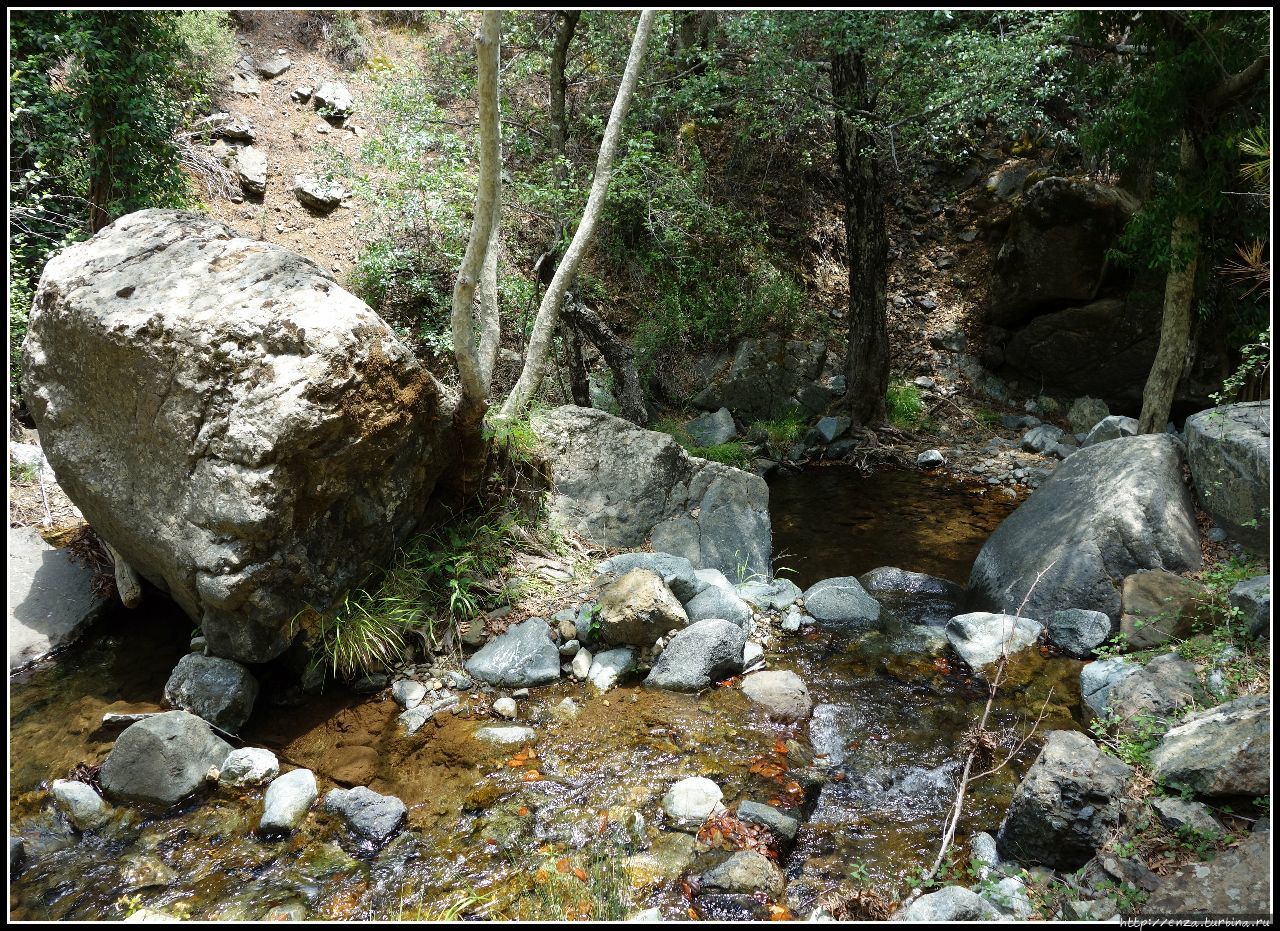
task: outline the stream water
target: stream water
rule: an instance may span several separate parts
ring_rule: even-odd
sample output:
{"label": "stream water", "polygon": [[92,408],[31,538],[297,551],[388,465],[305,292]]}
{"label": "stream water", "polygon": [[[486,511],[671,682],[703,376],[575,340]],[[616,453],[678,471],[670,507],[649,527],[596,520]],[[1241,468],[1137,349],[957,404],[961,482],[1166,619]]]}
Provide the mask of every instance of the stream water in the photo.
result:
{"label": "stream water", "polygon": [[[11,679],[11,831],[25,840],[30,863],[11,886],[11,917],[25,919],[110,919],[124,916],[120,900],[205,919],[259,919],[280,906],[323,919],[440,917],[451,903],[464,914],[522,919],[584,917],[617,918],[651,905],[678,919],[687,915],[680,876],[701,873],[726,855],[662,824],[661,796],[680,777],[704,775],[723,787],[726,806],[746,798],[774,804],[806,819],[792,851],[782,859],[792,911],[802,915],[860,864],[880,889],[905,891],[906,876],[932,858],[963,753],[962,736],[980,714],[987,690],[945,661],[939,631],[906,625],[887,612],[884,630],[861,636],[810,627],[795,635],[774,633],[768,668],[794,670],[808,683],[817,708],[808,724],[777,725],[731,683],[696,695],[645,690],[634,680],[599,696],[587,685],[563,680],[520,701],[520,721],[539,733],[530,755],[484,743],[474,733],[491,721],[478,715],[439,715],[411,738],[395,725],[395,703],[336,690],[290,706],[261,701],[243,735],[248,745],[269,746],[288,765],[312,767],[324,792],[346,773],[353,748],[374,764],[370,788],[401,797],[409,808],[409,828],[380,852],[364,848],[317,808],[300,831],[283,840],[256,836],[262,790],[212,796],[161,816],[120,807],[107,827],[81,837],[52,810],[46,787],[80,762],[99,763],[115,735],[97,727],[104,710],[154,710],[169,672],[185,650],[189,621],[157,608],[121,617],[59,661]],[[790,547],[803,585],[826,575],[848,575],[888,563],[962,580],[994,518],[965,487],[893,477],[865,494],[845,494],[833,468],[774,485],[775,547]],[[994,708],[994,727],[1017,732],[1044,709],[1043,730],[1077,727],[1079,663],[1032,653]],[[1039,748],[1033,739],[1012,766],[973,787],[962,832],[997,828],[1013,787]],[[850,513],[843,503],[874,495],[882,506]],[[805,538],[797,514],[819,514]],[[568,696],[579,706],[572,717],[559,704]]]}

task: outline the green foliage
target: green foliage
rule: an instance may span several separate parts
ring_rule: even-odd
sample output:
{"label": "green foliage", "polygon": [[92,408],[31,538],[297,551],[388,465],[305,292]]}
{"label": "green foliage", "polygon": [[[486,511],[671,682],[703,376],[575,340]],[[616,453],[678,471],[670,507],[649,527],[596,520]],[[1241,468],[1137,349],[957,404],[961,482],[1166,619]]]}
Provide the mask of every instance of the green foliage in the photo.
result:
{"label": "green foliage", "polygon": [[506,421],[498,421],[486,425],[489,436],[496,442],[505,446],[509,456],[518,461],[529,463],[534,461],[540,442],[531,424],[531,418],[538,408],[534,405],[521,417]]}
{"label": "green foliage", "polygon": [[1211,394],[1210,398],[1217,405],[1232,403],[1239,398],[1242,389],[1253,380],[1263,376],[1270,365],[1271,337],[1270,328],[1258,331],[1253,339],[1239,350],[1240,361],[1234,372],[1224,380],[1221,391]]}
{"label": "green foliage", "polygon": [[222,10],[203,9],[182,11],[177,14],[175,27],[181,50],[179,66],[175,69],[180,77],[203,102],[224,82],[232,69],[238,55],[235,31],[229,13]]}
{"label": "green foliage", "polygon": [[1090,729],[1105,751],[1131,766],[1145,770],[1150,768],[1151,754],[1169,728],[1169,723],[1147,714],[1141,714],[1122,720],[1110,714],[1090,721]]}
{"label": "green foliage", "polygon": [[597,921],[622,922],[629,916],[635,904],[630,878],[625,867],[626,859],[620,851],[597,848],[591,851],[584,867],[579,867],[584,879],[572,870],[560,871],[558,864],[564,862],[564,855],[550,852],[544,856],[542,865],[531,873],[528,891],[517,903],[512,917],[524,921],[564,921],[590,919]]}
{"label": "green foliage", "polygon": [[767,435],[767,442],[770,447],[781,448],[798,442],[805,432],[808,422],[806,415],[801,410],[794,410],[775,418],[755,422],[749,430],[749,434],[758,430]]}
{"label": "green foliage", "polygon": [[752,460],[752,453],[742,441],[734,440],[725,443],[707,446],[699,445],[688,433],[684,421],[673,418],[663,418],[651,425],[651,429],[669,434],[692,456],[718,462],[738,468],[747,468]]}
{"label": "green foliage", "polygon": [[924,418],[924,405],[920,389],[914,385],[902,382],[895,382],[889,386],[886,395],[886,409],[890,423],[900,429],[913,430],[920,426]]}

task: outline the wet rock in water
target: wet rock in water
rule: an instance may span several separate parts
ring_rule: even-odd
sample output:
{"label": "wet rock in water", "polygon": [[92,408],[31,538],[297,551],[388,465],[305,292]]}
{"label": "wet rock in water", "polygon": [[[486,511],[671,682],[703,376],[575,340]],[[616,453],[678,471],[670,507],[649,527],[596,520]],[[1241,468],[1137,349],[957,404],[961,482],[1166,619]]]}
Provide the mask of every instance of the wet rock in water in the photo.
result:
{"label": "wet rock in water", "polygon": [[788,722],[807,720],[812,708],[812,703],[807,686],[794,672],[786,670],[751,673],[742,680],[742,690],[752,701],[765,707],[771,717]]}
{"label": "wet rock in water", "polygon": [[192,653],[181,658],[164,687],[164,700],[174,707],[193,713],[225,731],[235,733],[248,721],[258,694],[258,682],[243,665],[232,660]]}
{"label": "wet rock in water", "polygon": [[818,621],[830,626],[847,626],[853,628],[873,627],[879,621],[881,609],[879,603],[863,589],[858,579],[853,577],[838,577],[820,581],[805,591],[803,595],[805,610]]}
{"label": "wet rock in water", "polygon": [[478,728],[475,733],[476,738],[486,742],[504,746],[532,743],[537,740],[537,732],[532,728],[519,725],[492,725]]}
{"label": "wet rock in water", "polygon": [[793,607],[787,613],[783,619],[781,626],[782,630],[786,632],[793,633],[799,631],[805,616],[801,610]]}
{"label": "wet rock in water", "polygon": [[766,906],[751,895],[743,893],[726,893],[707,891],[697,895],[693,902],[694,909],[700,920],[711,922],[732,922],[763,921],[767,919],[768,913]]}
{"label": "wet rock in water", "polygon": [[379,846],[399,830],[407,813],[406,807],[400,799],[375,793],[364,786],[347,790],[339,789],[331,790],[324,799],[324,811],[341,816],[353,831],[365,839]]}
{"label": "wet rock in water", "polygon": [[743,665],[743,672],[749,672],[767,665],[764,656],[764,648],[760,643],[748,640],[744,648]]}
{"label": "wet rock in water", "polygon": [[591,658],[591,667],[587,672],[587,679],[602,692],[608,692],[625,673],[629,672],[635,664],[635,651],[627,647],[619,647],[612,650],[604,650]]}
{"label": "wet rock in water", "polygon": [[603,643],[612,646],[650,646],[672,629],[681,629],[687,626],[689,619],[685,609],[656,573],[646,569],[633,569],[611,583],[601,592],[597,617],[600,623],[599,638]]}
{"label": "wet rock in water", "polygon": [[1152,799],[1151,806],[1162,825],[1172,832],[1188,829],[1205,834],[1222,835],[1226,829],[1213,815],[1210,809],[1202,803],[1169,797]]}
{"label": "wet rock in water", "polygon": [[962,586],[936,577],[891,567],[879,567],[860,576],[859,581],[867,592],[880,603],[885,614],[902,623],[941,627],[959,613],[963,594]]}
{"label": "wet rock in water", "polygon": [[235,171],[244,193],[259,196],[265,195],[267,176],[267,156],[265,151],[252,146],[243,146],[235,154]]}
{"label": "wet rock in water", "polygon": [[305,905],[299,902],[294,902],[274,906],[265,912],[259,920],[266,921],[305,921],[308,913]]}
{"label": "wet rock in water", "polygon": [[64,814],[75,829],[82,832],[91,831],[103,825],[111,818],[112,809],[91,786],[83,782],[62,779],[52,782],[51,790],[56,806]]}
{"label": "wet rock in water", "polygon": [[916,457],[916,464],[920,468],[928,470],[939,468],[946,464],[945,456],[937,449],[930,449],[922,452]]}
{"label": "wet rock in water", "polygon": [[68,551],[53,548],[31,527],[10,527],[8,533],[8,635],[9,667],[11,672],[42,659],[78,639],[100,615],[107,602],[93,588],[94,571],[73,559]]}
{"label": "wet rock in water", "polygon": [[381,762],[380,754],[374,748],[362,745],[336,747],[326,755],[325,774],[335,782],[346,786],[366,785],[378,775]]}
{"label": "wet rock in water", "polygon": [[1201,552],[1191,499],[1182,481],[1179,442],[1168,435],[1144,435],[1091,446],[1063,461],[1050,478],[997,528],[977,556],[969,581],[969,597],[972,607],[1013,613],[1039,619],[1065,608],[1097,610],[1117,619],[1120,613],[1119,581],[1139,570],[1160,569],[1177,572],[1201,566]]}
{"label": "wet rock in water", "polygon": [[909,905],[895,913],[892,920],[906,922],[998,921],[1003,917],[1000,911],[980,896],[966,888],[958,886],[948,886],[936,892],[923,895]]}
{"label": "wet rock in water", "polygon": [[391,686],[392,698],[405,709],[412,709],[420,705],[427,693],[426,685],[413,679],[401,678],[394,681]]}
{"label": "wet rock in water", "polygon": [[762,854],[752,850],[742,850],[733,854],[719,865],[701,875],[701,885],[703,889],[750,895],[759,892],[763,892],[776,901],[785,889],[785,879],[779,867]]}
{"label": "wet rock in water", "polygon": [[219,784],[223,786],[237,788],[261,785],[274,779],[279,773],[279,763],[275,754],[264,748],[241,748],[230,752],[219,769]]}
{"label": "wet rock in water", "polygon": [[1125,722],[1144,717],[1163,719],[1172,716],[1180,709],[1193,705],[1203,694],[1193,665],[1182,659],[1174,652],[1154,659],[1138,671],[1114,684],[1107,699],[1107,710],[1113,718]]}
{"label": "wet rock in water", "polygon": [[1271,469],[1270,430],[1271,401],[1267,400],[1228,405],[1201,412],[1188,417],[1185,426],[1188,463],[1199,499],[1204,507],[1232,538],[1238,540],[1251,550],[1261,554],[1269,554],[1270,473]]}
{"label": "wet rock in water", "polygon": [[172,806],[202,788],[210,769],[222,765],[232,748],[214,734],[204,719],[183,711],[172,711],[149,717],[131,725],[119,736],[103,764],[100,773],[100,783],[106,796],[110,799],[134,803]]}
{"label": "wet rock in water", "polygon": [[296,769],[273,780],[264,794],[264,811],[259,823],[259,831],[268,834],[288,833],[299,827],[318,796],[318,786],[313,772],[306,769]]}
{"label": "wet rock in water", "polygon": [[1271,912],[1270,853],[1267,834],[1250,834],[1243,842],[1220,854],[1210,863],[1191,863],[1178,868],[1168,875],[1143,906],[1144,913],[1175,915],[1265,915]]}
{"label": "wet rock in water", "polygon": [[632,914],[625,920],[628,922],[660,922],[665,920],[659,907],[651,907]]}
{"label": "wet rock in water", "polygon": [[582,679],[586,678],[592,666],[593,658],[591,651],[582,646],[577,652],[571,663],[571,671],[574,677],[578,679]]}
{"label": "wet rock in water", "polygon": [[1139,424],[1135,418],[1116,415],[1112,415],[1101,419],[1092,426],[1081,443],[1082,448],[1119,438],[1139,435]]}
{"label": "wet rock in water", "polygon": [[322,115],[334,118],[344,118],[350,115],[354,109],[351,93],[342,82],[334,81],[324,81],[312,94],[313,103],[317,109],[322,111]]}
{"label": "wet rock in water", "polygon": [[557,721],[563,723],[567,723],[576,719],[581,711],[580,706],[570,698],[566,697],[551,709],[551,715]]}
{"label": "wet rock in water", "polygon": [[496,686],[515,687],[542,685],[558,680],[560,673],[560,662],[558,649],[552,640],[546,621],[541,618],[533,617],[513,627],[487,644],[466,662],[465,669],[472,676]]}
{"label": "wet rock in water", "polygon": [[530,422],[539,439],[555,490],[549,505],[553,519],[604,546],[626,548],[641,546],[649,536],[654,549],[687,558],[695,565],[733,573],[744,560],[749,571],[767,575],[770,571],[770,530],[767,483],[760,477],[722,464],[691,458],[670,435],[646,430],[599,410],[567,406],[535,414]]}
{"label": "wet rock in water", "polygon": [[1041,752],[1017,788],[996,840],[1001,856],[1024,863],[1042,864],[1059,869],[1075,869],[1087,862],[1106,841],[1109,833],[1119,822],[1120,802],[1131,769],[1119,760],[1103,755],[1088,737],[1073,731],[1052,731]]}
{"label": "wet rock in water", "polygon": [[681,780],[674,784],[664,796],[662,802],[664,812],[671,821],[671,826],[683,831],[696,832],[706,818],[722,809],[723,792],[717,784],[705,777],[693,776]]}
{"label": "wet rock in water", "polygon": [[697,570],[699,579],[709,584],[684,606],[690,622],[717,618],[732,622],[745,630],[749,625],[751,617],[751,608],[738,594],[735,588],[718,569]]}
{"label": "wet rock in water", "polygon": [[311,210],[327,214],[338,207],[347,193],[340,182],[320,178],[310,175],[295,175],[293,187],[295,196],[301,204]]}
{"label": "wet rock in water", "polygon": [[603,561],[597,567],[597,572],[623,575],[634,569],[646,569],[659,575],[670,590],[682,603],[686,603],[706,587],[706,583],[699,580],[692,564],[687,558],[664,553],[637,552],[620,554]]}
{"label": "wet rock in water", "polygon": [[518,713],[517,705],[514,699],[510,697],[501,697],[494,702],[492,707],[495,714],[508,719],[514,719]]}
{"label": "wet rock in water", "polygon": [[1101,612],[1072,608],[1055,612],[1048,617],[1047,631],[1049,639],[1069,656],[1081,659],[1091,658],[1095,649],[1109,638],[1117,628],[1108,616]]}
{"label": "wet rock in water", "polygon": [[22,838],[9,835],[9,873],[11,877],[17,874],[25,863],[26,857],[25,843]]}
{"label": "wet rock in water", "polygon": [[946,634],[949,642],[958,655],[977,673],[1006,655],[1011,656],[1034,645],[1044,628],[1039,622],[1026,617],[982,612],[975,612],[954,617],[946,625]]}
{"label": "wet rock in water", "polygon": [[829,443],[833,442],[845,433],[851,425],[851,418],[843,416],[827,416],[819,419],[815,427],[824,442]]}
{"label": "wet rock in water", "polygon": [[1142,667],[1130,660],[1120,657],[1112,657],[1087,664],[1081,669],[1081,687],[1082,701],[1095,717],[1103,717],[1107,714],[1110,692],[1117,683],[1139,671]]}
{"label": "wet rock in water", "polygon": [[455,447],[444,442],[450,401],[391,328],[314,263],[278,246],[241,237],[230,227],[196,214],[145,209],[118,219],[89,240],[64,249],[46,265],[23,347],[24,394],[63,488],[87,519],[141,576],[169,594],[204,631],[211,654],[251,663],[271,661],[292,641],[291,621],[307,603],[322,610],[379,565],[412,533]]}
{"label": "wet rock in water", "polygon": [[672,637],[644,682],[645,687],[682,691],[696,691],[741,671],[747,637],[741,627],[723,619],[708,619],[692,624]]}
{"label": "wet rock in water", "polygon": [[686,423],[685,430],[698,446],[714,446],[730,442],[737,434],[737,428],[730,410],[722,407],[717,412],[705,414]]}
{"label": "wet rock in water", "polygon": [[1271,724],[1268,695],[1253,695],[1234,700],[1191,716],[1167,733],[1152,753],[1152,774],[1158,781],[1171,786],[1188,787],[1199,796],[1218,797],[1239,795],[1264,796],[1269,790]]}
{"label": "wet rock in water", "polygon": [[176,878],[176,872],[158,857],[146,854],[129,858],[122,873],[122,887],[129,892],[145,889],[170,886]]}
{"label": "wet rock in water", "polygon": [[1183,639],[1191,634],[1200,607],[1207,599],[1206,589],[1199,583],[1171,572],[1155,570],[1135,573],[1126,577],[1122,584],[1120,629],[1127,647],[1131,650],[1149,649],[1175,639]]}
{"label": "wet rock in water", "polygon": [[780,837],[789,840],[794,840],[800,823],[797,819],[771,806],[749,800],[744,800],[738,804],[735,814],[739,820],[763,825]]}
{"label": "wet rock in water", "polygon": [[1250,636],[1270,638],[1270,578],[1269,574],[1248,579],[1238,583],[1232,588],[1228,596],[1229,603],[1242,614]]}
{"label": "wet rock in water", "polygon": [[754,580],[742,583],[736,587],[737,594],[743,600],[761,610],[782,611],[802,596],[802,592],[794,583],[787,579],[775,579],[771,581]]}

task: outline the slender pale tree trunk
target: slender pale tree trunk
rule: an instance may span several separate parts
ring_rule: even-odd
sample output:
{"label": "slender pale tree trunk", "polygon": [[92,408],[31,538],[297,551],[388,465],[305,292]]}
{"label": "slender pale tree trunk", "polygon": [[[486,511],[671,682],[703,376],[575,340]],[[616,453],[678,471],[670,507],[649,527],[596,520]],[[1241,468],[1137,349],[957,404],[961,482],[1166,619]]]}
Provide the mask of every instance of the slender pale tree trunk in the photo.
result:
{"label": "slender pale tree trunk", "polygon": [[606,196],[623,123],[632,96],[656,13],[650,10],[641,14],[626,66],[604,135],[587,204],[577,230],[544,295],[535,320],[521,375],[498,415],[503,419],[511,419],[524,411],[541,383],[549,356],[549,351],[560,316],[561,306],[568,285],[575,277],[582,259],[590,245]]}

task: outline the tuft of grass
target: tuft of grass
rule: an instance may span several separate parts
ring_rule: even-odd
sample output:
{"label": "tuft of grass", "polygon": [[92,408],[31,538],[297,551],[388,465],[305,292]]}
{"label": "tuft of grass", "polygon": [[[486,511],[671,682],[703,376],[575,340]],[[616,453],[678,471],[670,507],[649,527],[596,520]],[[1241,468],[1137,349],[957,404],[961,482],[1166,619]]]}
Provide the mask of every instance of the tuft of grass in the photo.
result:
{"label": "tuft of grass", "polygon": [[516,906],[516,918],[527,921],[571,921],[576,920],[621,921],[627,918],[634,905],[631,882],[624,866],[625,859],[618,851],[594,850],[584,866],[574,867],[572,858],[552,853],[546,856],[543,863],[532,875],[529,893],[521,897]]}
{"label": "tuft of grass", "polygon": [[886,393],[886,406],[888,418],[894,426],[904,430],[914,430],[919,427],[924,417],[925,410],[920,389],[914,385],[903,382],[896,382],[890,385]]}
{"label": "tuft of grass", "polygon": [[752,454],[743,441],[733,440],[725,443],[706,446],[698,445],[685,428],[684,422],[673,418],[662,418],[652,425],[653,430],[669,434],[692,456],[718,462],[738,468],[748,468],[752,460]]}
{"label": "tuft of grass", "polygon": [[772,447],[784,447],[799,441],[806,429],[807,419],[802,412],[796,410],[772,419],[759,421],[752,425],[752,429],[760,429],[768,436],[768,445]]}

